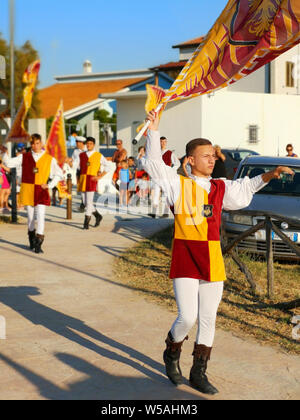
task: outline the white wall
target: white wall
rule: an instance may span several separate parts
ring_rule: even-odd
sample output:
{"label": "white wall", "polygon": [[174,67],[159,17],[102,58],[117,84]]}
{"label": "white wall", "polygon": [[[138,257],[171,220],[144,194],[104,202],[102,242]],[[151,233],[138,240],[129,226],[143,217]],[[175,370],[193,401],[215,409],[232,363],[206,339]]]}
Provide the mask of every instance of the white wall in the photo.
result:
{"label": "white wall", "polygon": [[297,58],[300,54],[300,45],[298,45],[281,55],[275,60],[271,64],[271,81],[272,93],[280,94],[284,94],[295,95],[300,94],[300,80],[296,79],[294,82],[294,87],[286,87],[286,62],[297,62]]}
{"label": "white wall", "polygon": [[[213,144],[217,144],[223,147],[237,147],[250,149],[262,154],[275,156],[278,152],[278,142],[280,155],[285,155],[286,144],[291,142],[294,146],[296,153],[300,154],[300,96],[294,95],[284,95],[262,94],[239,92],[229,92],[222,89],[211,96],[205,95],[196,98],[170,103],[162,115],[160,126],[160,134],[168,138],[168,148],[175,151],[178,157],[182,157],[185,153],[186,143],[196,137],[208,138]],[[145,99],[124,99],[118,101],[118,138],[123,139],[125,147],[129,154],[134,154],[131,142],[134,135],[132,125],[133,121],[143,121],[145,117],[144,105]],[[258,125],[258,131],[259,143],[255,145],[249,143],[249,125]]]}
{"label": "white wall", "polygon": [[230,91],[251,92],[254,93],[265,93],[266,82],[265,71],[265,66],[263,66],[263,67],[254,72],[231,85],[227,87],[227,90]]}
{"label": "white wall", "polygon": [[[177,156],[182,157],[185,153],[185,146],[188,140],[201,136],[201,98],[186,100],[169,104],[162,115],[160,126],[160,130],[161,136],[167,137],[168,141],[168,148],[176,151]],[[122,99],[117,101],[118,125],[117,132],[117,137],[123,140],[124,146],[129,154],[135,154],[136,148],[132,148],[132,140],[136,134],[133,129],[133,122],[143,122],[146,116],[144,111],[145,101],[145,97],[140,99]],[[146,141],[142,138],[141,142]]]}
{"label": "white wall", "polygon": [[[203,96],[203,136],[209,138],[214,144],[218,144],[222,147],[238,147],[247,148],[256,151],[261,154],[275,156],[278,152],[278,143],[279,145],[279,155],[286,155],[285,150],[286,144],[290,142],[294,144],[295,150],[300,151],[300,96],[264,94],[259,94],[219,91],[213,97]],[[249,125],[258,125],[259,128],[258,135],[260,141],[257,145],[249,144]]]}

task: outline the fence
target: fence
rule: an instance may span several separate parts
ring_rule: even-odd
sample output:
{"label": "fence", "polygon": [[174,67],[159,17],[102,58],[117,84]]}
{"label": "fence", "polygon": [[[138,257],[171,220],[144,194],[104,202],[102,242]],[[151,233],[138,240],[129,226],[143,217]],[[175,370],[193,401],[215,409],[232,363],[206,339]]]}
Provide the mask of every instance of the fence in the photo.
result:
{"label": "fence", "polygon": [[[236,237],[230,243],[226,243],[226,234],[223,227],[222,229],[223,247],[223,255],[229,254],[244,274],[253,292],[259,291],[250,271],[245,264],[241,261],[235,248],[241,241],[250,236],[256,234],[254,233],[265,228],[266,234],[266,251],[267,273],[267,283],[268,297],[271,298],[274,296],[274,259],[273,246],[272,231],[300,258],[300,247],[289,238],[281,229],[277,227],[274,221],[284,222],[293,226],[300,230],[300,223],[298,220],[285,217],[272,212],[266,212],[246,210],[241,210],[237,211],[232,211],[228,214],[237,214],[263,218],[264,220],[258,223]],[[287,310],[290,307],[300,307],[300,299],[285,304]]]}

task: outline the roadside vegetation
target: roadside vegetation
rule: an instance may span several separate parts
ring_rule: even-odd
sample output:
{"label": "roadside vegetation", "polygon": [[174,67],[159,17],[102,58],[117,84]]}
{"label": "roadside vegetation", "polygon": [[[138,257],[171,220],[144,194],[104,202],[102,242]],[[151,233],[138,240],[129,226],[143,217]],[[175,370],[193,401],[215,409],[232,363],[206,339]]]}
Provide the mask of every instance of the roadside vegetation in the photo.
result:
{"label": "roadside vegetation", "polygon": [[[247,338],[259,341],[263,345],[271,345],[291,354],[300,354],[300,340],[293,339],[292,334],[293,329],[292,318],[300,315],[300,308],[294,307],[288,309],[280,304],[293,301],[300,298],[300,264],[274,262],[274,272],[275,276],[274,287],[274,297],[271,301],[267,296],[267,269],[266,262],[262,260],[256,261],[248,255],[242,255],[242,259],[251,272],[255,281],[259,287],[260,294],[256,295],[251,292],[249,285],[244,276],[230,257],[225,257],[225,262],[228,280],[225,284],[224,296],[218,312],[217,327],[231,332],[240,337]],[[172,282],[168,277],[171,253],[171,246],[172,228],[168,228],[150,238],[139,243],[134,247],[129,249],[115,261],[115,274],[118,279],[149,299],[167,307],[171,311],[176,311],[176,304],[173,292]]]}

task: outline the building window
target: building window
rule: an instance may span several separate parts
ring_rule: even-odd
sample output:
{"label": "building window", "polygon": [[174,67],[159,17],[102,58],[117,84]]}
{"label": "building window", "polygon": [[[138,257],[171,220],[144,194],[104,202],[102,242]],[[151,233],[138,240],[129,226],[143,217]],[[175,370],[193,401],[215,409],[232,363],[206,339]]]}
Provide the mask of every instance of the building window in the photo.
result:
{"label": "building window", "polygon": [[259,142],[258,137],[258,126],[256,125],[250,125],[249,128],[249,143],[252,144],[257,144]]}
{"label": "building window", "polygon": [[294,87],[294,80],[293,76],[294,66],[295,64],[292,62],[286,62],[286,87]]}

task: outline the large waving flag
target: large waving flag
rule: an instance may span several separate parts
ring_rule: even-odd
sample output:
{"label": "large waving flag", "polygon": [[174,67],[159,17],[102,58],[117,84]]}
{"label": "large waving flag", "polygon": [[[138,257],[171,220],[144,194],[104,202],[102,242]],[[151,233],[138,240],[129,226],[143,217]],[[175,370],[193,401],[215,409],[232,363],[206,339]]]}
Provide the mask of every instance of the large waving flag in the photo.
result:
{"label": "large waving flag", "polygon": [[28,66],[24,73],[22,81],[26,84],[26,86],[23,91],[23,99],[20,106],[11,128],[7,136],[6,141],[17,142],[26,142],[30,137],[24,126],[25,119],[30,108],[31,107],[33,94],[38,78],[40,67],[40,61],[38,60]]}
{"label": "large waving flag", "polygon": [[[46,152],[53,156],[57,161],[59,165],[62,169],[67,157],[67,151],[64,118],[63,101],[61,101],[57,110],[56,114],[52,123],[48,138],[46,144]],[[71,196],[68,192],[67,185],[65,181],[60,181],[57,185],[58,192],[60,198],[66,198],[70,200]]]}
{"label": "large waving flag", "polygon": [[65,131],[64,116],[63,105],[63,101],[61,101],[57,110],[56,114],[52,123],[48,138],[46,144],[46,151],[52,156],[56,159],[61,168],[65,162],[67,155],[66,136]]}
{"label": "large waving flag", "polygon": [[300,0],[230,0],[221,15],[195,52],[163,99],[162,103],[170,102],[205,94],[233,83],[250,74],[296,45],[300,42]]}

